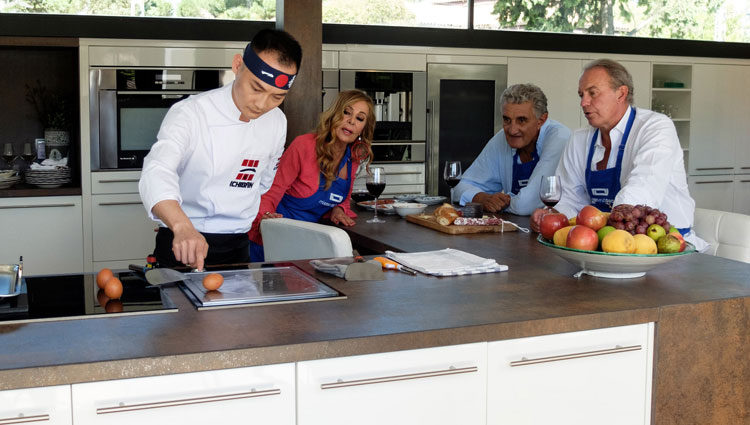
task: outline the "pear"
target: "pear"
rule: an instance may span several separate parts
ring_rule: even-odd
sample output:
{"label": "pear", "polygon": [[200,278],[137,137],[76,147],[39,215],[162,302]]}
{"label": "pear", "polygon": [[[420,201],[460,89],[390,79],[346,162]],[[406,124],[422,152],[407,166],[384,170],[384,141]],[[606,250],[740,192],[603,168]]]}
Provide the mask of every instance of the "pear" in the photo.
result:
{"label": "pear", "polygon": [[656,243],[657,247],[658,253],[676,253],[680,251],[680,247],[681,243],[677,238],[671,235],[666,235],[659,238]]}
{"label": "pear", "polygon": [[654,240],[658,242],[659,239],[667,234],[665,228],[660,225],[656,224],[651,224],[646,230],[646,234]]}

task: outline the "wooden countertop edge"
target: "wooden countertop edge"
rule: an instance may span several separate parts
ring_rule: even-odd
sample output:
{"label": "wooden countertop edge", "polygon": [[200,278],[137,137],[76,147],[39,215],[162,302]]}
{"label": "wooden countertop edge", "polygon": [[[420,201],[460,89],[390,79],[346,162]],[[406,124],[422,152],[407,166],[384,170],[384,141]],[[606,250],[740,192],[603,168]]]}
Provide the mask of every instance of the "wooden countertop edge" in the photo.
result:
{"label": "wooden countertop edge", "polygon": [[7,370],[0,370],[0,390],[6,390],[154,376],[284,363],[425,348],[527,337],[653,322],[659,318],[659,308],[642,309],[552,318],[518,322],[492,324],[355,338],[276,346],[130,359]]}

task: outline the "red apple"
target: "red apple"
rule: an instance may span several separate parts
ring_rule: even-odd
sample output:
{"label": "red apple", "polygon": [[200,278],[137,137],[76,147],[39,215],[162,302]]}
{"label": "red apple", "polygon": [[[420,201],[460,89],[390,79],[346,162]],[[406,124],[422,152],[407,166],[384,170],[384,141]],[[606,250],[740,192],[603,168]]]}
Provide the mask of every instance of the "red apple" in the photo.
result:
{"label": "red apple", "polygon": [[592,251],[597,250],[599,243],[597,232],[588,227],[581,225],[575,225],[569,232],[566,241],[566,247],[575,249]]}
{"label": "red apple", "polygon": [[577,215],[576,224],[579,225],[583,225],[595,231],[597,231],[606,225],[607,221],[607,215],[592,205],[587,205],[582,208]]}
{"label": "red apple", "polygon": [[569,225],[568,218],[564,214],[558,213],[551,213],[543,216],[541,220],[540,227],[540,232],[545,239],[552,240],[555,232],[559,229],[565,227]]}
{"label": "red apple", "polygon": [[684,251],[686,247],[686,243],[682,235],[678,232],[671,232],[667,234],[674,236],[680,241],[680,248],[678,252],[682,252]]}

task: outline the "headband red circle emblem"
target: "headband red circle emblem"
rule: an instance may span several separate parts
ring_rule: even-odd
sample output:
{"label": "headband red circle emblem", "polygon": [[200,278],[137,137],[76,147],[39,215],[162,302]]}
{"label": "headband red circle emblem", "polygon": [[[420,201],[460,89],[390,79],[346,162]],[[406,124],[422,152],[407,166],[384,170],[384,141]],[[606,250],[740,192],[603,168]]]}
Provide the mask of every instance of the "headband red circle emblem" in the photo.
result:
{"label": "headband red circle emblem", "polygon": [[289,78],[285,75],[278,75],[275,79],[275,85],[278,87],[284,87],[288,82]]}

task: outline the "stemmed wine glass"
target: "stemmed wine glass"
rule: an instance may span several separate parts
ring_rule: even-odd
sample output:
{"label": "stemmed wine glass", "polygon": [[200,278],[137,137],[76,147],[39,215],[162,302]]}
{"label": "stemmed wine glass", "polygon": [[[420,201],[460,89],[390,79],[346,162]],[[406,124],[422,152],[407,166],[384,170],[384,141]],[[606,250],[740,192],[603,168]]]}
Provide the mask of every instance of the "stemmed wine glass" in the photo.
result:
{"label": "stemmed wine glass", "polygon": [[453,204],[453,192],[454,188],[459,182],[462,176],[461,163],[460,161],[445,161],[444,174],[443,176],[445,181],[450,187],[450,203]]}
{"label": "stemmed wine glass", "polygon": [[8,167],[8,168],[12,169],[13,167],[13,163],[16,156],[14,154],[13,147],[12,143],[5,143],[3,149],[2,156]]}
{"label": "stemmed wine glass", "polygon": [[560,200],[562,192],[559,176],[555,175],[551,176],[543,176],[540,185],[540,199],[545,205],[547,210],[551,210]]}
{"label": "stemmed wine glass", "polygon": [[377,199],[384,190],[386,185],[386,178],[384,168],[380,167],[371,168],[366,180],[366,188],[371,195],[375,197],[374,204],[374,217],[366,222],[368,223],[384,223],[385,221],[377,217]]}

